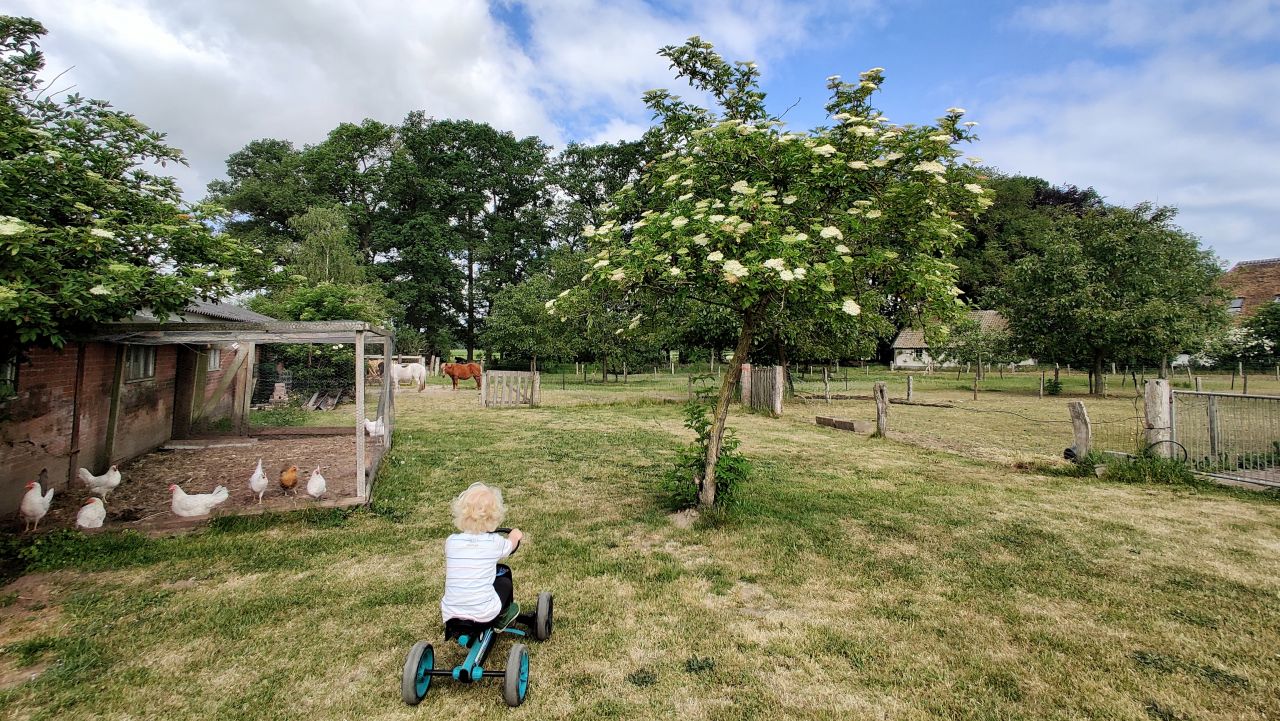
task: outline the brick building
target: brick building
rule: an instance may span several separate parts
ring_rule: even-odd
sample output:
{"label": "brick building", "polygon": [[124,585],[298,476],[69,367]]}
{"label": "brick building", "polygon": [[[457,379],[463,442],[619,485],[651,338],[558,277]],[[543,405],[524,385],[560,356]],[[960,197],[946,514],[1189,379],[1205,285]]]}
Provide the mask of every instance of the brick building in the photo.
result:
{"label": "brick building", "polygon": [[1228,311],[1232,316],[1234,322],[1239,323],[1251,316],[1266,304],[1280,301],[1280,258],[1240,261],[1224,275],[1221,282],[1230,295],[1228,302]]}
{"label": "brick building", "polygon": [[[54,488],[65,489],[82,465],[99,474],[112,464],[129,460],[214,422],[229,417],[241,390],[228,375],[250,367],[240,359],[236,344],[199,344],[133,345],[105,340],[86,340],[60,349],[32,348],[23,363],[7,362],[0,387],[0,517],[16,512],[26,483],[47,469],[49,482]],[[175,320],[186,323],[263,322],[272,319],[239,307],[195,301]],[[156,319],[141,313],[134,321],[148,324]],[[126,323],[113,326],[117,331],[130,325]]]}

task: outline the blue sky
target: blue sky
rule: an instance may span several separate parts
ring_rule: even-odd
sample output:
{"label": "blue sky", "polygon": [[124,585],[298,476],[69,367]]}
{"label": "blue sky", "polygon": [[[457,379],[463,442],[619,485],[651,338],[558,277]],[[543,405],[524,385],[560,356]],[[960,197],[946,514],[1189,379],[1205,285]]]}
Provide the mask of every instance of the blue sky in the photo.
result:
{"label": "blue sky", "polygon": [[605,0],[295,0],[284,4],[243,0],[15,0],[16,10],[45,21],[50,74],[65,71],[78,92],[109,99],[162,131],[187,153],[191,166],[175,173],[190,198],[201,198],[206,182],[220,176],[226,156],[250,140],[269,136],[314,143],[339,122],[373,118],[394,123],[416,108],[438,117],[471,117],[520,134],[538,134],[554,144],[635,138],[648,122],[639,94],[652,87],[680,88],[654,51],[696,33],[715,43],[727,58],[758,61],[774,109],[800,102],[786,117],[795,129],[822,123],[826,76],[883,66],[888,77],[877,103],[896,122],[929,122],[949,106],[965,107],[982,140],[968,151],[1003,169],[1099,189],[1112,202],[1128,204],[1149,200],[1179,206],[1179,221],[1228,261],[1280,256],[1280,0],[1191,1],[1083,0],[975,2],[784,0],[678,2]]}

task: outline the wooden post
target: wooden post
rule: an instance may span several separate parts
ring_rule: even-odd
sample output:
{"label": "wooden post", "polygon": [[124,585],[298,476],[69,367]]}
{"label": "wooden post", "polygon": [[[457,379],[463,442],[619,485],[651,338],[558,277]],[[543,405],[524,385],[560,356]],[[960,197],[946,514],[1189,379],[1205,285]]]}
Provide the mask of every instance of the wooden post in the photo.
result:
{"label": "wooden post", "polygon": [[977,401],[978,397],[978,375],[975,373],[973,381],[973,400]]}
{"label": "wooden post", "polygon": [[830,391],[829,369],[825,366],[823,368],[823,382],[825,402],[829,404],[831,402]]}
{"label": "wooden post", "polygon": [[889,429],[888,419],[889,407],[887,391],[887,383],[884,381],[876,381],[873,387],[873,393],[876,405],[876,430],[872,437],[885,437]]}
{"label": "wooden post", "polygon": [[908,374],[907,378],[906,393],[906,400],[909,402],[913,401],[913,376]]}
{"label": "wooden post", "polygon": [[1197,392],[1202,392],[1202,378],[1199,376],[1194,376],[1194,390]]}
{"label": "wooden post", "polygon": [[367,477],[365,461],[366,448],[365,443],[366,434],[364,429],[365,411],[365,374],[366,370],[365,355],[365,331],[355,331],[355,366],[356,404],[355,413],[356,451],[355,456],[356,476],[356,494],[358,498],[367,501]]}
{"label": "wooden post", "polygon": [[537,407],[540,403],[540,372],[535,372],[533,375],[532,386],[531,405]]}
{"label": "wooden post", "polygon": [[1070,401],[1068,407],[1073,427],[1073,444],[1072,449],[1078,459],[1083,459],[1090,453],[1092,437],[1090,422],[1083,401]]}
{"label": "wooden post", "polygon": [[117,345],[114,373],[109,405],[109,411],[104,448],[104,457],[99,465],[100,469],[108,467],[114,459],[115,441],[119,420],[124,371],[125,345]]}
{"label": "wooden post", "polygon": [[1242,373],[1242,395],[1248,395],[1248,379],[1249,377],[1247,373]]}
{"label": "wooden post", "polygon": [[1156,378],[1148,381],[1145,387],[1145,395],[1144,399],[1146,426],[1146,443],[1148,447],[1153,447],[1157,455],[1163,457],[1172,457],[1172,444],[1167,442],[1172,439],[1172,406],[1169,380]]}
{"label": "wooden post", "polygon": [[688,395],[688,400],[694,400],[693,383],[692,376],[687,377]]}
{"label": "wooden post", "polygon": [[785,386],[784,367],[776,364],[773,368],[774,375],[773,384],[773,391],[771,401],[771,410],[774,416],[780,416],[782,412],[783,391]]}
{"label": "wooden post", "polygon": [[847,391],[849,390],[849,381],[848,368],[846,368],[844,374],[844,390]]}
{"label": "wooden post", "polygon": [[72,413],[72,422],[68,463],[68,473],[67,482],[69,488],[78,475],[80,444],[80,418],[82,391],[84,384],[86,346],[84,342],[79,342],[77,353],[77,367],[73,390]]}
{"label": "wooden post", "polygon": [[487,398],[491,391],[490,384],[489,372],[483,370],[481,374],[480,393],[480,403],[482,407],[486,407],[488,405]]}
{"label": "wooden post", "polygon": [[669,360],[670,366],[670,373],[673,377],[675,374],[675,365],[674,360]]}
{"label": "wooden post", "polygon": [[628,365],[624,360],[623,365],[623,382],[625,385],[628,381]]}
{"label": "wooden post", "polygon": [[253,388],[252,379],[256,347],[254,343],[242,343],[246,352],[245,360],[240,369],[237,376],[237,393],[233,410],[234,425],[237,433],[242,436],[248,436],[250,431],[249,414]]}
{"label": "wooden post", "polygon": [[1042,369],[1040,374],[1039,385],[1038,397],[1043,398],[1044,394],[1045,378],[1046,372]]}
{"label": "wooden post", "polygon": [[1210,453],[1216,463],[1220,454],[1221,443],[1220,428],[1218,420],[1216,396],[1208,396],[1207,409]]}
{"label": "wooden post", "polygon": [[[1231,390],[1235,390],[1236,376],[1237,378],[1238,369],[1233,369],[1232,373],[1231,384]],[[1242,362],[1240,362],[1237,368],[1242,368]]]}
{"label": "wooden post", "polygon": [[746,406],[750,407],[750,402],[752,390],[752,382],[751,375],[752,367],[750,363],[743,363],[741,367],[740,384],[741,403]]}
{"label": "wooden post", "polygon": [[[390,450],[392,443],[392,433],[394,414],[394,395],[385,363],[381,375],[381,391],[382,395],[381,414],[383,425],[382,447],[386,450]],[[383,338],[383,359],[389,358],[394,349],[393,337],[388,336]],[[431,356],[432,371],[433,375],[438,369],[439,357]]]}

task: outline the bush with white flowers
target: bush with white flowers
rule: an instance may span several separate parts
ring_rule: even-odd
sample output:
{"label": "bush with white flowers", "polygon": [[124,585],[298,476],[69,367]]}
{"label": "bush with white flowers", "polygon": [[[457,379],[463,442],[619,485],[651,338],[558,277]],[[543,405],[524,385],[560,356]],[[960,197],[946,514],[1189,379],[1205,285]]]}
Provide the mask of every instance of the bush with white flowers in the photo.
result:
{"label": "bush with white flowers", "polygon": [[667,151],[647,164],[639,180],[615,196],[615,219],[587,230],[591,266],[582,279],[582,289],[606,289],[633,297],[646,292],[729,308],[741,319],[738,346],[718,398],[701,496],[703,504],[714,501],[713,469],[739,368],[756,334],[779,308],[832,319],[868,316],[863,327],[884,333],[883,315],[910,313],[947,320],[954,317],[959,301],[950,254],[964,235],[961,221],[993,202],[976,169],[963,161],[954,144],[971,138],[960,108],[951,108],[933,125],[895,125],[869,102],[883,80],[883,68],[868,70],[854,83],[828,78],[830,125],[808,132],[788,131],[781,120],[768,114],[755,63],[728,63],[696,36],[682,45],[661,50],[679,75],[717,100],[716,112],[692,105],[660,89],[644,96],[659,122],[654,132]]}

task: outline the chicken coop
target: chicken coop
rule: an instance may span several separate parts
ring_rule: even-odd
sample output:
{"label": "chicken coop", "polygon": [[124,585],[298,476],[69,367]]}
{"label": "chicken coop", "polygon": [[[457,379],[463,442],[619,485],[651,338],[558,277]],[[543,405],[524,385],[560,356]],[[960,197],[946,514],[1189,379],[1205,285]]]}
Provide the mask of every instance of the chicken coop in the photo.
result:
{"label": "chicken coop", "polygon": [[[379,464],[390,447],[394,420],[394,389],[386,374],[370,375],[366,355],[394,356],[392,333],[367,323],[349,321],[287,322],[263,320],[224,322],[130,322],[106,326],[89,342],[117,350],[108,412],[93,428],[105,428],[106,446],[70,462],[96,474],[118,464],[124,480],[106,497],[107,528],[151,528],[191,523],[190,519],[174,519],[169,509],[171,482],[190,494],[208,493],[224,485],[230,496],[213,511],[213,516],[312,507],[340,507],[368,503]],[[88,491],[72,479],[57,486],[63,499],[55,498],[51,525],[67,525]],[[268,483],[262,499],[248,485],[260,458]],[[325,492],[314,498],[306,488],[313,470],[325,478]],[[131,441],[145,416],[148,435],[146,443]]]}

